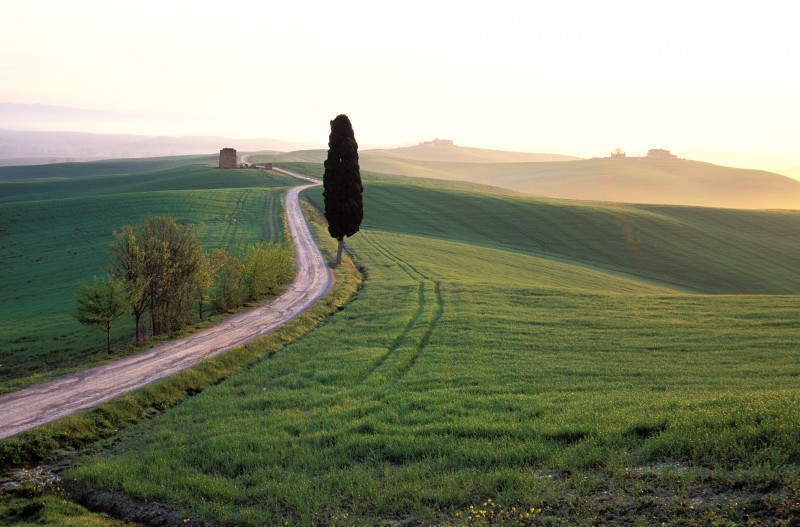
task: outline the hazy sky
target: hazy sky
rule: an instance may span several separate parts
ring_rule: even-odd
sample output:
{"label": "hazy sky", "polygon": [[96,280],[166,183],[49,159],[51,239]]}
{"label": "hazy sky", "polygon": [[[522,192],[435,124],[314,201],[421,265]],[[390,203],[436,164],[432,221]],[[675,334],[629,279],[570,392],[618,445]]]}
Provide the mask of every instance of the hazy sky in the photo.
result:
{"label": "hazy sky", "polygon": [[603,155],[616,146],[640,156],[649,148],[666,147],[682,157],[711,157],[713,152],[784,155],[780,163],[800,162],[800,5],[793,1],[702,1],[681,2],[607,1],[375,1],[174,1],[2,0],[0,31],[0,101],[70,106],[134,114],[123,130],[106,124],[93,131],[269,137],[325,145],[330,121],[338,112],[350,115],[360,145],[402,146],[435,137],[455,139],[456,144],[518,150]]}

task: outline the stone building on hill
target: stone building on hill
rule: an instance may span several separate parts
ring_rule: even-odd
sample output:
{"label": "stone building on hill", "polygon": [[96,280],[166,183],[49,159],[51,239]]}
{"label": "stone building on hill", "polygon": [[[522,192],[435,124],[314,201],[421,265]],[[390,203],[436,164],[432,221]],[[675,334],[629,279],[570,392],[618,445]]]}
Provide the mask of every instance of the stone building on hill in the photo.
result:
{"label": "stone building on hill", "polygon": [[237,151],[233,148],[224,148],[220,150],[219,163],[219,169],[233,169],[237,168]]}
{"label": "stone building on hill", "polygon": [[610,158],[626,158],[626,153],[619,148],[618,147],[615,151],[611,152]]}
{"label": "stone building on hill", "polygon": [[672,154],[667,150],[661,149],[649,149],[647,156],[648,159],[677,159],[677,156]]}
{"label": "stone building on hill", "polygon": [[436,138],[435,140],[419,143],[419,146],[428,147],[454,146],[453,140],[443,139]]}

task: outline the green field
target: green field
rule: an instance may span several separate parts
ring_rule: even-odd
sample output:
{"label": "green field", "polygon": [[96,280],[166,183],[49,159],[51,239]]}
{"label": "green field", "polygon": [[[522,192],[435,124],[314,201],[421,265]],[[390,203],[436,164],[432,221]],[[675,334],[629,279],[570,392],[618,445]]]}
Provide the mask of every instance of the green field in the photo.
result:
{"label": "green field", "polygon": [[[505,514],[507,525],[673,525],[784,524],[800,514],[800,327],[797,214],[555,201],[365,175],[365,222],[361,233],[346,241],[367,277],[355,300],[319,328],[257,366],[126,432],[113,448],[80,461],[64,475],[71,493],[100,507],[125,495],[130,511],[166,510],[177,523],[239,525],[471,525]],[[318,188],[308,198],[320,205]]]}
{"label": "green field", "polygon": [[89,162],[67,163],[57,163],[44,165],[0,167],[0,181],[4,182],[14,180],[37,179],[59,179],[82,178],[93,176],[102,176],[149,173],[191,165],[213,163],[217,161],[217,156],[203,155],[195,155],[193,156],[180,156],[128,159],[115,159]]}
{"label": "green field", "polygon": [[[129,174],[104,176],[95,172],[95,163],[74,163],[68,168],[75,173],[80,166],[88,167],[86,177],[53,178],[63,170],[55,164],[39,168],[40,179],[0,181],[0,243],[4,249],[0,255],[3,279],[0,289],[0,393],[30,381],[32,376],[46,376],[73,368],[84,367],[99,358],[96,353],[102,349],[102,335],[77,323],[71,316],[79,284],[105,272],[109,263],[107,249],[113,230],[140,222],[146,215],[172,215],[181,223],[194,225],[202,245],[208,251],[218,248],[232,249],[261,240],[281,241],[285,235],[282,217],[282,197],[284,189],[295,182],[291,178],[255,170],[220,171],[205,165],[189,165],[148,172],[155,165],[175,165],[177,160],[134,160],[113,165],[115,169]],[[132,334],[132,322],[126,319],[117,322],[114,338],[125,346]]]}

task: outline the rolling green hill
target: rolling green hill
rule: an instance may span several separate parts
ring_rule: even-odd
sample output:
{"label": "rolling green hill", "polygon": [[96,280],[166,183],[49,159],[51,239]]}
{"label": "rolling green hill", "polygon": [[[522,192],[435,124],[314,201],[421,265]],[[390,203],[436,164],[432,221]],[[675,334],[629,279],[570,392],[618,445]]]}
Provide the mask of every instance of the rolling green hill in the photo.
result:
{"label": "rolling green hill", "polygon": [[[106,251],[113,230],[139,222],[147,215],[172,215],[180,222],[193,224],[205,249],[236,249],[242,245],[262,240],[281,240],[284,235],[281,200],[285,188],[294,184],[294,179],[258,170],[219,171],[204,165],[191,165],[196,159],[171,160],[185,165],[157,172],[125,175],[102,176],[95,173],[96,163],[71,163],[70,168],[77,171],[68,179],[51,179],[52,166],[40,167],[38,174],[47,179],[29,179],[0,182],[0,267],[4,272],[0,290],[0,392],[7,391],[18,380],[34,375],[46,375],[92,363],[101,343],[97,333],[79,324],[71,317],[79,284],[105,272],[108,263]],[[132,333],[131,322],[122,318],[115,326],[114,337],[125,342]],[[77,168],[86,167],[87,176],[80,177]]]}
{"label": "rolling green hill", "polygon": [[196,190],[257,187],[267,188],[289,186],[294,180],[276,173],[259,170],[219,170],[208,165],[188,164],[173,168],[149,172],[119,175],[103,175],[75,176],[68,179],[43,179],[33,178],[0,182],[0,203],[59,199],[142,192],[150,192],[172,190]]}
{"label": "rolling green hill", "polygon": [[[262,363],[132,430],[109,451],[81,460],[64,477],[69,488],[89,502],[116,501],[122,492],[145,512],[152,506],[193,522],[244,525],[488,525],[490,515],[505,515],[505,525],[657,524],[734,524],[746,516],[777,524],[796,513],[800,433],[800,303],[791,295],[690,294],[685,291],[797,293],[800,279],[795,261],[799,214],[570,202],[515,196],[365,174],[365,222],[361,231],[345,242],[367,274],[356,300],[315,330]],[[308,196],[319,205],[318,189]]]}
{"label": "rolling green hill", "polygon": [[[365,183],[365,226],[387,232],[406,233],[543,256],[660,283],[688,291],[724,294],[798,294],[800,288],[800,211],[758,211],[697,207],[643,205],[529,197],[478,184],[393,177],[363,171],[362,176]],[[284,163],[288,168],[321,178],[322,168],[318,163]],[[311,189],[308,196],[322,209],[321,189]]]}
{"label": "rolling green hill", "polygon": [[138,174],[152,172],[194,164],[205,163],[216,163],[217,156],[180,156],[149,158],[119,159],[73,163],[58,163],[43,165],[13,166],[0,167],[0,182],[29,179],[71,178],[76,177],[102,176],[126,174]]}
{"label": "rolling green hill", "polygon": [[[569,201],[506,195],[466,189],[450,189],[437,185],[374,178],[366,173],[365,226],[383,231],[420,235],[551,257],[695,291],[714,293],[745,293],[798,294],[800,288],[800,211],[748,211],[724,209]],[[312,188],[311,193],[317,203],[321,203],[320,191]]]}

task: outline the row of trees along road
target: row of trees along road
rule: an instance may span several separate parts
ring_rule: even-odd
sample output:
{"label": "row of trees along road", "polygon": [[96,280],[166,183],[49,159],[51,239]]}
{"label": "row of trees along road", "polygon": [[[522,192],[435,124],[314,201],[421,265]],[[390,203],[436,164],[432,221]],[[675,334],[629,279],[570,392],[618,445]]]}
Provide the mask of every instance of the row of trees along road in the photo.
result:
{"label": "row of trees along road", "polygon": [[242,261],[219,248],[208,255],[203,251],[192,226],[181,226],[172,217],[154,216],[145,219],[142,224],[135,226],[127,225],[115,232],[110,246],[111,270],[107,276],[82,285],[78,293],[75,317],[79,322],[98,327],[106,332],[107,348],[110,353],[111,322],[126,313],[131,313],[135,323],[135,339],[138,343],[143,337],[142,320],[149,318],[153,335],[166,334],[196,320],[202,320],[209,304],[218,312],[225,312],[238,307],[249,301],[256,301],[276,292],[282,284],[290,280],[294,272],[294,259],[290,246],[262,243],[242,248]]}

